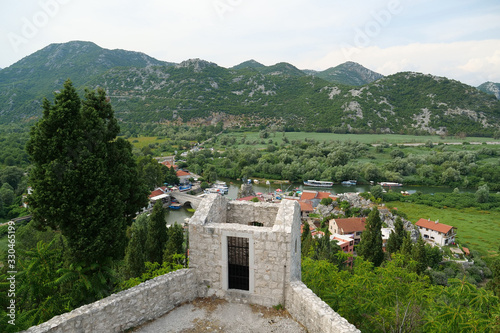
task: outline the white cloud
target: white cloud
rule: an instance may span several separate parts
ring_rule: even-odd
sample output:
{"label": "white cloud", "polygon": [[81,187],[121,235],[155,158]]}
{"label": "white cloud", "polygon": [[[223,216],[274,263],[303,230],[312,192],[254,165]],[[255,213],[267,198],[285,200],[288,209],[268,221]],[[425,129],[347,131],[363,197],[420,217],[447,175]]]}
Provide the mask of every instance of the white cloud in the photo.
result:
{"label": "white cloud", "polygon": [[339,48],[333,49],[319,61],[308,63],[309,67],[324,69],[351,60],[359,63],[370,69],[385,75],[389,75],[402,71],[414,71],[442,76],[461,81],[467,84],[476,86],[486,81],[500,82],[500,40],[487,40],[485,41],[473,41],[446,43],[433,43],[429,44],[419,43],[383,48],[375,46],[363,48],[354,48],[343,50]]}

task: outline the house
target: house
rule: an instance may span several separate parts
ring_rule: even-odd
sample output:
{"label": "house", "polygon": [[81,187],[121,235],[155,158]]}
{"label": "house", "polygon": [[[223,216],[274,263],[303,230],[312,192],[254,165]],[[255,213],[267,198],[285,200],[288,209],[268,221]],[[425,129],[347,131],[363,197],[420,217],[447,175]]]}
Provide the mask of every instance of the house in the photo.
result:
{"label": "house", "polygon": [[173,160],[171,161],[167,160],[163,160],[165,161],[159,162],[163,165],[169,168],[173,167],[175,169],[173,170],[178,170],[178,167]]}
{"label": "house", "polygon": [[329,221],[329,230],[331,234],[352,235],[354,241],[354,245],[357,245],[360,241],[362,233],[365,229],[366,218],[353,217],[351,218],[333,219]]}
{"label": "house", "polygon": [[418,228],[420,233],[424,240],[428,240],[433,242],[441,246],[449,245],[455,242],[456,229],[455,227],[440,223],[437,221],[432,221],[429,219],[421,219],[415,224]]}
{"label": "house", "polygon": [[353,253],[354,245],[354,239],[349,235],[334,234],[330,235],[330,240],[333,241],[335,240],[344,253]]}
{"label": "house", "polygon": [[147,205],[146,209],[151,209],[158,200],[162,200],[163,203],[166,203],[170,201],[168,190],[166,186],[161,187],[155,189],[155,190],[150,193],[148,207]]}
{"label": "house", "polygon": [[305,190],[301,193],[300,201],[309,202],[310,202],[313,208],[317,206],[323,198],[332,198],[332,200],[336,200],[337,199],[332,193],[328,192],[322,192]]}
{"label": "house", "polygon": [[308,215],[313,212],[313,207],[311,203],[309,202],[299,201],[301,212],[301,218],[304,219],[305,219],[310,216]]}
{"label": "house", "polygon": [[178,170],[176,173],[177,177],[179,178],[179,182],[180,184],[184,184],[188,183],[190,178],[192,178],[192,175],[188,172],[182,170]]}

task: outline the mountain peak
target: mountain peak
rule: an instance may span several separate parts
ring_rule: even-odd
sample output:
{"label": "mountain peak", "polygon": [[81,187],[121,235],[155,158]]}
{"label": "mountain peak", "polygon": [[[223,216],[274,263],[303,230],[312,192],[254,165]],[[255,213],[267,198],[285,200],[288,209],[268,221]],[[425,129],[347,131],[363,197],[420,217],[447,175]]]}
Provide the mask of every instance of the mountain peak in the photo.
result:
{"label": "mountain peak", "polygon": [[335,67],[332,67],[322,72],[317,73],[316,76],[317,76],[331,82],[340,83],[351,85],[359,86],[367,84],[377,80],[383,77],[383,75],[370,70],[363,66],[358,63],[352,61],[348,61]]}
{"label": "mountain peak", "polygon": [[253,59],[251,59],[246,61],[232,67],[232,69],[252,68],[261,68],[266,66],[258,62]]}
{"label": "mountain peak", "polygon": [[477,87],[477,89],[486,93],[493,95],[495,95],[497,99],[500,99],[500,83],[496,83],[489,81],[487,82],[486,82]]}
{"label": "mountain peak", "polygon": [[209,67],[218,67],[218,65],[212,62],[211,62],[197,58],[193,58],[195,59],[189,59],[181,62],[180,64],[176,65],[176,68],[193,68],[194,72],[199,72]]}

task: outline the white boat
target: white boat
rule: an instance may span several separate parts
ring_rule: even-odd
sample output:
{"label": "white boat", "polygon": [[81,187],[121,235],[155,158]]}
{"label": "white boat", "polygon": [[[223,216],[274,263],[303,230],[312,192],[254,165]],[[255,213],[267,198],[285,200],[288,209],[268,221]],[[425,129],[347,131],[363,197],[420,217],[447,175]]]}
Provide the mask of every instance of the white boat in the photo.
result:
{"label": "white boat", "polygon": [[253,181],[255,184],[259,184],[259,180],[258,179],[254,179]]}
{"label": "white boat", "polygon": [[212,188],[217,189],[222,193],[227,193],[228,191],[228,187],[226,183],[222,181],[216,181],[212,187]]}
{"label": "white boat", "polygon": [[321,187],[331,187],[333,186],[333,182],[326,181],[308,180],[306,181],[304,181],[304,185],[308,186]]}
{"label": "white boat", "polygon": [[385,187],[399,187],[403,186],[403,184],[394,182],[381,182],[379,183],[378,184]]}
{"label": "white boat", "polygon": [[344,185],[349,185],[347,186],[353,185],[357,185],[357,181],[355,180],[349,180],[345,181],[342,181],[341,184]]}

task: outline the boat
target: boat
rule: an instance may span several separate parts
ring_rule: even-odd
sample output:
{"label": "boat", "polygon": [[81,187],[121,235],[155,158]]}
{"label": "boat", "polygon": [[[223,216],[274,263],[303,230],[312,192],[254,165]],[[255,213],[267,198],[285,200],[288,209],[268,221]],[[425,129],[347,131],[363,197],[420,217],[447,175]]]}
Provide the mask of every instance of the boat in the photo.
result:
{"label": "boat", "polygon": [[259,184],[259,180],[258,179],[254,179],[253,181],[255,184]]}
{"label": "boat", "polygon": [[349,186],[353,185],[357,185],[357,181],[355,180],[346,180],[348,181],[343,181],[342,180],[341,185],[345,185]]}
{"label": "boat", "polygon": [[305,186],[323,187],[331,187],[333,186],[333,182],[326,181],[308,180],[303,182]]}
{"label": "boat", "polygon": [[169,206],[170,209],[174,210],[178,210],[183,206],[179,203],[171,203]]}
{"label": "boat", "polygon": [[403,184],[394,182],[379,182],[378,184],[385,187],[399,187],[403,186]]}
{"label": "boat", "polygon": [[213,184],[212,188],[217,189],[222,193],[228,193],[228,187],[225,182],[221,181],[218,181]]}
{"label": "boat", "polygon": [[179,186],[179,191],[182,192],[188,191],[191,190],[192,187],[191,184],[186,184],[188,185],[183,185]]}

